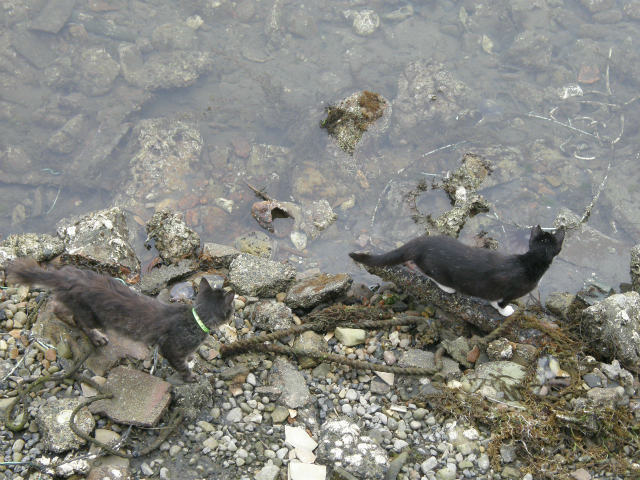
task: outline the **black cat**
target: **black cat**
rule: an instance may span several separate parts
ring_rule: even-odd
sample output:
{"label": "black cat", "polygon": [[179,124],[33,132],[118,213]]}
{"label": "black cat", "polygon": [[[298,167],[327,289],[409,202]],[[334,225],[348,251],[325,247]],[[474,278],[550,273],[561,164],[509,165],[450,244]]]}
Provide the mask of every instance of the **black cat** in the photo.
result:
{"label": "black cat", "polygon": [[487,300],[504,316],[510,316],[515,308],[507,303],[524,295],[533,290],[542,276],[549,267],[553,259],[561,250],[565,232],[562,227],[553,233],[545,232],[538,226],[531,229],[529,244],[529,251],[523,254],[509,255],[486,249],[470,247],[449,236],[425,236],[414,239],[397,249],[381,255],[373,255],[358,253],[348,254],[355,260],[368,266],[381,266],[398,264],[407,261],[412,261],[432,280],[443,290],[448,293],[458,292]]}
{"label": "black cat", "polygon": [[188,358],[205,339],[209,328],[214,327],[230,319],[233,313],[234,293],[212,288],[204,277],[200,282],[197,296],[193,307],[183,304],[165,304],[154,298],[138,294],[116,279],[87,270],[66,266],[58,270],[43,270],[31,257],[14,261],[7,268],[7,280],[13,283],[35,284],[51,288],[56,299],[72,314],[77,325],[84,331],[95,346],[108,344],[108,337],[99,329],[111,328],[134,340],[143,342],[149,345],[158,345],[160,353],[183,377],[185,381],[196,381],[188,365]]}

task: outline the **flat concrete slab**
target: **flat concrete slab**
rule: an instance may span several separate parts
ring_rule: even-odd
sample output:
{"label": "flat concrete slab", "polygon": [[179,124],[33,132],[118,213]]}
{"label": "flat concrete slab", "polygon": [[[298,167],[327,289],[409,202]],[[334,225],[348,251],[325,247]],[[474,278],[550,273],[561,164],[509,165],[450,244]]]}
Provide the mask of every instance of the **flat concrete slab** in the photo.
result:
{"label": "flat concrete slab", "polygon": [[107,391],[114,394],[113,398],[95,402],[90,405],[91,412],[105,415],[119,423],[145,427],[155,426],[168,406],[171,398],[170,391],[171,385],[163,380],[140,371],[123,367],[116,367],[109,374],[107,381],[104,386]]}
{"label": "flat concrete slab", "polygon": [[109,329],[104,332],[110,340],[108,344],[95,349],[94,353],[86,360],[85,365],[96,374],[102,376],[114,365],[121,359],[127,357],[139,360],[144,360],[150,353],[149,347],[143,343],[132,340],[124,336],[119,333]]}

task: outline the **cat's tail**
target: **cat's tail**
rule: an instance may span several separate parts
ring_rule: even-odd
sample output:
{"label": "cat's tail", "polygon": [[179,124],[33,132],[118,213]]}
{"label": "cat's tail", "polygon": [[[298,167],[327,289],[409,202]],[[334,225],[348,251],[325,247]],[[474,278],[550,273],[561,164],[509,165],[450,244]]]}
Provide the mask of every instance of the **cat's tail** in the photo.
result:
{"label": "cat's tail", "polygon": [[38,285],[47,287],[66,288],[66,280],[56,271],[49,271],[42,269],[34,259],[29,257],[25,257],[16,260],[10,263],[6,268],[6,277],[8,283],[30,285]]}
{"label": "cat's tail", "polygon": [[356,261],[365,265],[372,266],[387,266],[399,264],[411,259],[410,251],[405,245],[389,252],[383,254],[377,255],[358,253],[353,252],[348,255]]}

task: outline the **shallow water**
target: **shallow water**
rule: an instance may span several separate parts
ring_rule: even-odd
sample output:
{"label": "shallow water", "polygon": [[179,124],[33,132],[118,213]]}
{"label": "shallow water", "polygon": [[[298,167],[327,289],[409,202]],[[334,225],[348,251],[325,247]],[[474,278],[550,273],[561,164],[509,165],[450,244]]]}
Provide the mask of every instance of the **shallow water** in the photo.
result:
{"label": "shallow water", "polygon": [[[617,287],[628,280],[629,248],[638,241],[639,224],[637,181],[640,59],[632,40],[640,36],[637,11],[614,2],[491,2],[487,7],[473,2],[326,2],[301,5],[283,0],[230,2],[205,0],[190,2],[91,2],[77,6],[57,34],[28,29],[39,14],[28,2],[13,2],[0,12],[0,196],[0,234],[54,231],[57,220],[117,204],[127,206],[139,224],[148,220],[157,206],[170,206],[183,213],[204,241],[233,244],[234,237],[260,228],[251,215],[251,205],[257,199],[245,181],[279,200],[306,203],[326,198],[338,215],[337,222],[309,244],[303,255],[297,255],[289,237],[270,234],[277,246],[276,258],[293,260],[300,270],[346,271],[368,283],[376,282],[345,255],[353,249],[388,248],[423,232],[413,221],[406,194],[423,181],[430,185],[457,168],[464,153],[475,152],[490,160],[495,170],[479,191],[491,203],[491,210],[468,221],[460,236],[466,242],[483,229],[507,251],[520,252],[526,248],[529,225],[549,227],[564,207],[581,217],[606,176],[606,182],[586,224],[592,230],[569,233],[564,250],[539,285],[542,296],[553,290],[577,291],[586,281]],[[352,157],[340,152],[320,126],[325,107],[363,89],[379,93],[392,103],[388,128],[382,132],[367,132]],[[131,166],[139,150],[139,121],[157,118],[183,122],[202,136],[201,146],[158,173],[142,172],[135,183]],[[190,86],[154,89],[146,85],[134,87],[124,73],[126,48],[133,48],[133,39],[144,61],[197,51],[210,53],[213,67]],[[436,216],[450,207],[445,193],[429,189],[415,200],[418,213]],[[381,24],[369,35],[358,35],[353,24],[354,12],[373,9]],[[144,262],[154,254],[143,249],[144,231],[140,225],[136,247]],[[179,132],[177,142],[184,147],[189,129]],[[230,214],[216,199],[233,200]],[[425,90],[433,89],[435,108],[425,98]]]}

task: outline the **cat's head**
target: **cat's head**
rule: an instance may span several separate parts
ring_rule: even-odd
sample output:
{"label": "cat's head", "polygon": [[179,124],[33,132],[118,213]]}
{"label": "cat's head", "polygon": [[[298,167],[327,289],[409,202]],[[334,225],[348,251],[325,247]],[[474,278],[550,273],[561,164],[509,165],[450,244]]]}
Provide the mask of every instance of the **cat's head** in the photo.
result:
{"label": "cat's head", "polygon": [[565,231],[564,227],[557,228],[554,233],[543,231],[539,224],[531,229],[529,244],[529,249],[531,250],[541,248],[546,248],[552,256],[556,256],[560,252],[565,235]]}
{"label": "cat's head", "polygon": [[226,322],[230,320],[234,312],[234,306],[233,301],[235,295],[233,291],[226,292],[220,288],[212,288],[206,279],[202,278],[199,285],[195,304],[198,313],[207,326],[215,326]]}

